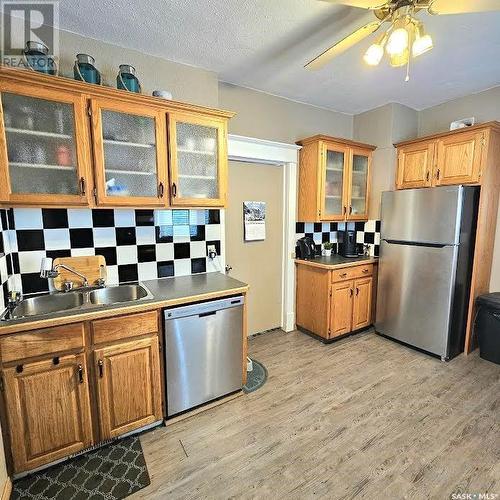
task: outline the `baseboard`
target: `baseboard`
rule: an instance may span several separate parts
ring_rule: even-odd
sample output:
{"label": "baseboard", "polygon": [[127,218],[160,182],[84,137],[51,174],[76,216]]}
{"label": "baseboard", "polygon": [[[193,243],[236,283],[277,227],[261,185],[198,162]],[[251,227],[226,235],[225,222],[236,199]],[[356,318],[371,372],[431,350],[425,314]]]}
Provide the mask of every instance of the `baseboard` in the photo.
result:
{"label": "baseboard", "polygon": [[9,500],[11,496],[12,490],[12,482],[10,477],[7,477],[7,479],[5,482],[1,498],[1,500]]}
{"label": "baseboard", "polygon": [[239,397],[244,395],[244,391],[239,391],[211,402],[200,406],[194,409],[173,417],[165,419],[165,424],[167,427],[177,422],[185,420],[208,410],[214,408]]}

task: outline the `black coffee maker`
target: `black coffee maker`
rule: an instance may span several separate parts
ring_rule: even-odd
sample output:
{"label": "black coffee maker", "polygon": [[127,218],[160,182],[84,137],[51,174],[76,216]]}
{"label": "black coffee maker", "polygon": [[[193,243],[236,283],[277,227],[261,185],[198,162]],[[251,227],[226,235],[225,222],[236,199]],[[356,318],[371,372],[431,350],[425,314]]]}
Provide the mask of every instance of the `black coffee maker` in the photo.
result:
{"label": "black coffee maker", "polygon": [[338,250],[339,254],[345,257],[357,257],[358,255],[356,241],[356,230],[346,230],[338,232]]}

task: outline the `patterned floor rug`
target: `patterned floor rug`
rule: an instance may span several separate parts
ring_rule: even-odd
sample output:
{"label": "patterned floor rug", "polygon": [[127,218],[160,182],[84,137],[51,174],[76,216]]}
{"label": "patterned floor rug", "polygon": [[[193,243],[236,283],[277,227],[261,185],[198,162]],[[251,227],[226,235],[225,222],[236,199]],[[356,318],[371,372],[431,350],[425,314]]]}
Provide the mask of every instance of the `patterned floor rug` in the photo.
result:
{"label": "patterned floor rug", "polygon": [[247,373],[247,381],[243,388],[243,392],[248,393],[252,392],[263,386],[267,379],[268,374],[267,370],[263,364],[259,362],[252,358],[253,367],[253,371]]}
{"label": "patterned floor rug", "polygon": [[14,482],[11,500],[89,500],[115,500],[122,499],[150,484],[150,480],[138,435],[131,436],[49,468],[20,479]]}

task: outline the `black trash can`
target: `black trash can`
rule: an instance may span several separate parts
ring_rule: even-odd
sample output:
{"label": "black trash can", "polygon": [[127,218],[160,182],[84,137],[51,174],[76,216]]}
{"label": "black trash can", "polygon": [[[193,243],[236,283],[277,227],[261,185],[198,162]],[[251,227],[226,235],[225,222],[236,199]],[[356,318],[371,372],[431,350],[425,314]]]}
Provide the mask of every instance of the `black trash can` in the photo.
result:
{"label": "black trash can", "polygon": [[500,364],[500,292],[480,295],[476,300],[477,307],[478,307],[475,325],[475,331],[477,334],[480,352],[480,357],[497,364]]}

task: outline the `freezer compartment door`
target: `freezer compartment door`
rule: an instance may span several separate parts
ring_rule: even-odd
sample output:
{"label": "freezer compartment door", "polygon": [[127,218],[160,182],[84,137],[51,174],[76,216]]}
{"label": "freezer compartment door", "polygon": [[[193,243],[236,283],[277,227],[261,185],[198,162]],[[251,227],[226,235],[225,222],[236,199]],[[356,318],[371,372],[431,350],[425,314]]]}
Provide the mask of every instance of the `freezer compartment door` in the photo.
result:
{"label": "freezer compartment door", "polygon": [[382,193],[381,220],[381,239],[410,242],[429,243],[437,243],[447,245],[458,244],[459,241],[463,186],[451,186],[423,189],[402,190]]}
{"label": "freezer compartment door", "polygon": [[238,390],[242,389],[243,307],[239,306],[187,316],[182,315],[174,319],[165,319],[165,348],[167,403],[167,414],[170,416]]}
{"label": "freezer compartment door", "polygon": [[447,357],[447,349],[451,307],[458,247],[454,246],[436,247],[395,244],[382,241],[380,254],[377,299],[376,330],[380,333],[404,342],[442,357]]}

